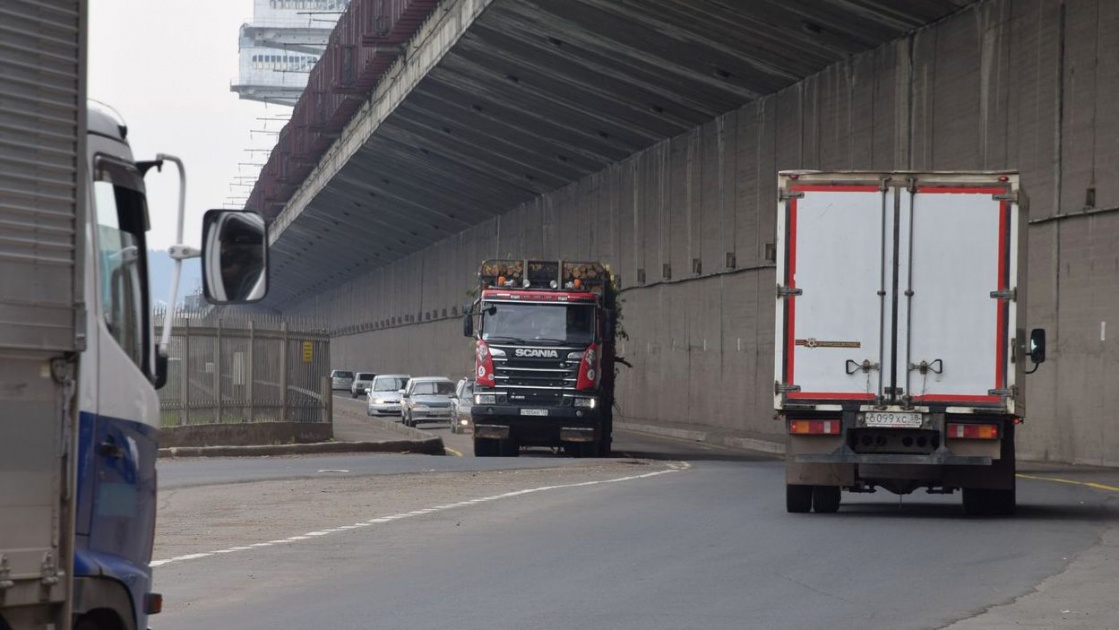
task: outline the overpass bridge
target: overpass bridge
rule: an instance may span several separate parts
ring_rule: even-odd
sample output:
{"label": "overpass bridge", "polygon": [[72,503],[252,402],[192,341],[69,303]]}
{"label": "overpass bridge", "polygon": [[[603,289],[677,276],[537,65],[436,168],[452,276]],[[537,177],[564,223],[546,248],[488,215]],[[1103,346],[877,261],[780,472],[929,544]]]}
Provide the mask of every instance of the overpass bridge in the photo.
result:
{"label": "overpass bridge", "polygon": [[779,432],[772,415],[776,170],[785,169],[1018,169],[1031,198],[1030,320],[1050,331],[1055,357],[1030,381],[1030,427],[1018,436],[1026,457],[1119,465],[1119,436],[1106,430],[1119,404],[1112,381],[1119,370],[1105,321],[1119,319],[1118,278],[1119,149],[1097,138],[1116,138],[1119,69],[1103,61],[1119,52],[1119,5],[1103,0],[352,0],[247,204],[271,219],[272,271],[270,309],[329,321],[334,359],[342,367],[455,375],[469,372],[473,354],[457,323],[480,260],[494,255],[602,259],[619,274],[624,288],[622,353],[635,365],[620,376],[620,419],[740,437]]}

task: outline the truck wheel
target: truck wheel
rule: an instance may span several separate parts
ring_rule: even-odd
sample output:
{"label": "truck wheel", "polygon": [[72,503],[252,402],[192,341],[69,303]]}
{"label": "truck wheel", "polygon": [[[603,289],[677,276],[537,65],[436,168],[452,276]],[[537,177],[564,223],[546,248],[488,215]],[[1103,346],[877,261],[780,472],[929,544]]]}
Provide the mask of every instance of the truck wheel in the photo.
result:
{"label": "truck wheel", "polygon": [[569,442],[563,444],[564,453],[569,456],[575,458],[586,458],[596,456],[599,452],[599,447],[598,442]]}
{"label": "truck wheel", "polygon": [[519,444],[514,439],[510,438],[510,439],[495,441],[498,445],[499,456],[504,457],[518,457],[520,451]]}
{"label": "truck wheel", "polygon": [[474,438],[473,443],[474,453],[475,457],[494,457],[499,455],[500,444],[498,440],[488,439],[484,439]]}
{"label": "truck wheel", "polygon": [[812,493],[813,508],[816,513],[834,513],[838,511],[841,501],[841,488],[837,486],[814,486]]}
{"label": "truck wheel", "polygon": [[970,516],[985,516],[991,514],[991,499],[990,495],[991,491],[983,488],[963,488],[962,493],[962,502],[964,513]]}
{"label": "truck wheel", "polygon": [[1001,516],[1010,516],[1014,514],[1016,510],[1016,488],[1004,489],[987,490],[991,514]]}
{"label": "truck wheel", "polygon": [[809,485],[790,484],[786,484],[786,508],[788,513],[806,513],[811,510],[813,499],[813,486]]}
{"label": "truck wheel", "polygon": [[608,436],[596,443],[597,447],[597,456],[601,458],[609,458],[611,455],[611,442]]}

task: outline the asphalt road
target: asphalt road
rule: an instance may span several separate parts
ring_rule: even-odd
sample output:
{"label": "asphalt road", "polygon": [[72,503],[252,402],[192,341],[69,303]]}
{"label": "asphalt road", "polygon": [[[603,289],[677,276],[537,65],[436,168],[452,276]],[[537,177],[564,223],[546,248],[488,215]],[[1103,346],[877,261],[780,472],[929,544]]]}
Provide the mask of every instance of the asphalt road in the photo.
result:
{"label": "asphalt road", "polygon": [[[166,597],[165,612],[151,621],[162,630],[185,628],[453,628],[467,630],[517,628],[940,628],[1024,595],[1095,545],[1103,532],[1119,523],[1116,494],[1076,485],[1025,479],[1019,481],[1020,514],[1012,519],[964,518],[957,496],[846,495],[838,515],[785,514],[781,462],[669,440],[621,434],[617,450],[653,458],[573,461],[544,453],[510,460],[384,455],[283,458],[292,476],[250,482],[262,473],[253,460],[160,462],[162,487],[169,468],[186,480],[195,466],[233,483],[192,487],[185,481],[161,494],[155,585]],[[318,473],[330,469],[350,469],[351,473]],[[1035,627],[1061,627],[1040,619]]]}

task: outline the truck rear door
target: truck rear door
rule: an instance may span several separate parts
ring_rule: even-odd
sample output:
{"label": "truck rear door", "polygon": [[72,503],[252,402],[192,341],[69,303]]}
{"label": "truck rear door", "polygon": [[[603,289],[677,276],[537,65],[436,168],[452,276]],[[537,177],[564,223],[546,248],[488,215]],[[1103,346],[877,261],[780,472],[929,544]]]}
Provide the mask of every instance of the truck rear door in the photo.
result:
{"label": "truck rear door", "polygon": [[874,400],[882,391],[885,302],[883,292],[886,285],[884,252],[886,247],[885,195],[876,182],[802,182],[791,179],[781,183],[786,196],[778,224],[783,253],[778,266],[780,299],[777,317],[784,327],[778,338],[778,395],[789,399]]}
{"label": "truck rear door", "polygon": [[780,183],[777,334],[776,403],[779,408],[791,401],[876,401],[886,404],[1002,405],[1014,379],[1009,369],[1011,322],[1015,321],[1016,237],[1019,219],[1013,209],[1018,178],[999,174],[782,173]]}
{"label": "truck rear door", "polygon": [[995,175],[960,181],[958,177],[942,181],[927,177],[918,180],[912,192],[903,190],[901,214],[910,236],[898,266],[906,280],[900,308],[899,342],[905,344],[905,368],[899,379],[905,381],[905,392],[918,404],[944,403],[954,405],[1001,405],[1013,376],[1008,373],[1010,336],[1015,307],[1013,279],[1017,274],[1012,235],[1017,229],[1017,217],[1012,211],[1014,195],[1011,182],[999,182]]}

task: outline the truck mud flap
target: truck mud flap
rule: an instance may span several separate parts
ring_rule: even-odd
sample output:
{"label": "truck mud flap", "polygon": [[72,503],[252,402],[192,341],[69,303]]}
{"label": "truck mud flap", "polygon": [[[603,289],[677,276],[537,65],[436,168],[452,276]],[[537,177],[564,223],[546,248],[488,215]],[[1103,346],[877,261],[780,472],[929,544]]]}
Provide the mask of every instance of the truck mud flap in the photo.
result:
{"label": "truck mud flap", "polygon": [[474,426],[474,439],[494,439],[505,440],[510,438],[510,427],[502,425],[486,425],[480,424]]}
{"label": "truck mud flap", "polygon": [[564,442],[593,442],[595,439],[595,429],[588,427],[562,427],[560,431],[560,440]]}

